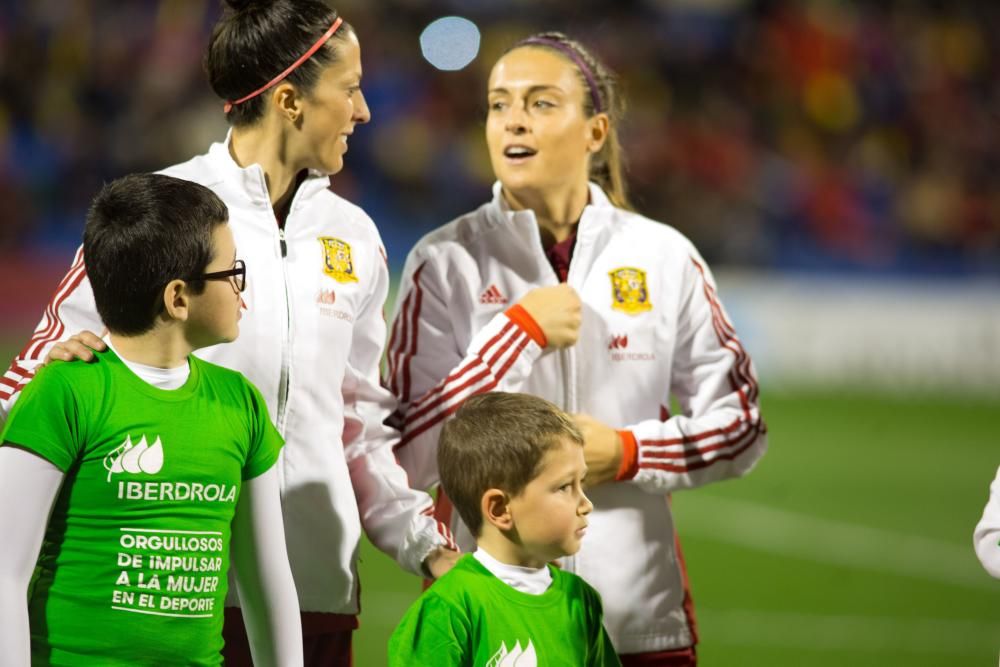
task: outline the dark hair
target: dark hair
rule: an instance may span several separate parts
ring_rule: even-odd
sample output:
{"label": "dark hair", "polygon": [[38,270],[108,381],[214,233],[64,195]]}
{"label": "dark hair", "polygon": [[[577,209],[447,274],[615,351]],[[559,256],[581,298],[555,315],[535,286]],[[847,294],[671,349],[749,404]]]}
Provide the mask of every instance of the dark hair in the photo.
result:
{"label": "dark hair", "polygon": [[159,174],[135,174],[123,177],[105,185],[95,198],[89,210],[83,237],[85,266],[93,291],[98,312],[110,332],[123,335],[138,335],[152,329],[156,316],[164,310],[163,291],[172,279],[185,279],[196,294],[204,290],[205,282],[198,279],[213,258],[212,234],[215,228],[227,222],[228,212],[224,203],[209,189],[199,184]]}
{"label": "dark hair", "polygon": [[517,393],[493,392],[468,398],[452,419],[447,421],[440,436],[437,458],[442,487],[473,534],[478,537],[482,530],[481,500],[487,489],[498,488],[512,495],[518,495],[529,482],[539,474],[539,466],[545,454],[566,439],[583,445],[583,437],[571,418],[552,403],[535,396]]}
{"label": "dark hair", "polygon": [[617,75],[588,49],[580,43],[557,31],[536,33],[520,41],[506,51],[504,55],[516,49],[525,47],[544,48],[571,62],[577,69],[584,93],[583,106],[585,114],[590,117],[596,113],[590,80],[566,51],[570,51],[577,56],[591,72],[601,110],[609,116],[609,130],[607,138],[601,150],[591,157],[589,177],[604,189],[612,203],[621,208],[630,209],[624,172],[624,161],[617,130],[624,118],[626,105],[623,97],[620,93]]}
{"label": "dark hair", "polygon": [[[231,9],[226,13],[214,28],[205,59],[205,66],[212,89],[222,100],[233,101],[242,98],[263,86],[302,56],[331,26],[338,16],[338,12],[318,0],[226,0]],[[334,40],[343,40],[354,30],[345,21],[326,44],[287,76],[286,80],[307,95],[316,84],[324,67],[336,61],[337,57]],[[233,126],[244,126],[256,123],[265,114],[267,94],[263,94],[233,106],[227,114],[227,119]]]}

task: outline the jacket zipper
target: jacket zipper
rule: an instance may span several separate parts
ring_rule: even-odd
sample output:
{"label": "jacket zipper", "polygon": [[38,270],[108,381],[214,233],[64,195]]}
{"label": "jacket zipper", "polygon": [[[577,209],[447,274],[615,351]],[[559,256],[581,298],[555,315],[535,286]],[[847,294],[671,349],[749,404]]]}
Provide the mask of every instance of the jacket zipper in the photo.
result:
{"label": "jacket zipper", "polygon": [[[560,350],[563,373],[565,411],[571,414],[579,412],[577,385],[576,345]],[[579,226],[582,222],[582,217],[580,223],[578,223],[576,247],[574,251],[574,260],[570,262],[565,283],[579,292],[579,288],[575,284],[574,278],[580,271],[580,267],[583,256],[583,244]]]}
{"label": "jacket zipper", "polygon": [[[571,415],[579,411],[579,402],[577,388],[578,382],[576,345],[560,350],[560,361],[562,368],[562,375],[564,390],[564,410]],[[583,237],[580,231],[583,221],[582,216],[577,229],[577,240],[573,259],[568,268],[566,284],[580,291],[573,279],[580,271],[581,262],[584,258],[582,241]],[[577,555],[569,555],[562,559],[562,568],[569,572],[578,573]]]}
{"label": "jacket zipper", "polygon": [[[566,412],[571,414],[577,412],[576,379],[575,354],[573,348],[564,348],[558,351],[558,356],[563,385],[562,409]],[[536,246],[539,258],[543,267],[542,272],[546,271],[555,279],[555,283],[559,284],[558,278],[542,248],[540,234],[536,233]],[[570,555],[560,559],[562,569],[568,572],[576,573],[576,556]],[[573,272],[573,263],[571,261],[566,283],[572,286],[570,276]]]}
{"label": "jacket zipper", "polygon": [[[575,382],[575,371],[573,367],[573,358],[570,349],[565,348],[558,351],[558,358],[563,386],[563,394],[560,407],[566,412],[571,413],[575,411],[575,389],[571,389],[571,383]],[[541,273],[551,276],[554,280],[554,284],[559,285],[559,279],[545,254],[541,241],[541,237],[537,227],[537,220],[534,220],[534,245],[536,249],[536,257],[539,262]],[[570,279],[567,275],[567,285]],[[572,262],[570,268],[572,271]]]}
{"label": "jacket zipper", "polygon": [[290,380],[290,342],[291,312],[290,297],[288,289],[287,244],[284,226],[279,226],[278,230],[285,301],[285,325],[282,340],[281,368],[278,391],[278,404],[276,418],[276,426],[279,433],[284,437],[285,431]]}

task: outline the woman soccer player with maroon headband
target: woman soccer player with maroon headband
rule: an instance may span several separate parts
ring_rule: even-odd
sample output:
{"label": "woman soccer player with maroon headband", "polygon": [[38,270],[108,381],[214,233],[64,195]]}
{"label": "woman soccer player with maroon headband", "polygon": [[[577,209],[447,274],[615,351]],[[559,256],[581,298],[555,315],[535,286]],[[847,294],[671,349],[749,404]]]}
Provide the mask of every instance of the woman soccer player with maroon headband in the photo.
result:
{"label": "woman soccer player with maroon headband", "polygon": [[[616,132],[624,108],[611,73],[585,47],[559,33],[542,33],[518,43],[497,61],[489,77],[486,139],[496,180],[493,200],[424,237],[411,252],[406,263],[389,348],[388,383],[400,399],[404,428],[397,455],[416,487],[437,485],[436,445],[441,426],[469,395],[490,391],[521,391],[542,396],[574,414],[585,439],[588,494],[594,505],[589,531],[578,554],[562,559],[562,566],[586,579],[603,597],[606,626],[624,665],[695,665],[696,627],[681,554],[669,506],[670,493],[746,474],[766,451],[766,430],[757,406],[757,384],[753,367],[720,303],[713,278],[694,246],[674,229],[631,212],[626,199]],[[451,523],[460,544],[470,544],[469,532],[450,512],[447,499],[438,498],[438,517]],[[681,406],[679,414],[670,415],[671,394]]]}
{"label": "woman soccer player with maroon headband", "polygon": [[[330,191],[329,177],[341,170],[352,132],[371,119],[361,88],[362,69],[359,41],[351,26],[320,0],[229,0],[230,10],[215,28],[205,62],[212,88],[224,102],[231,132],[203,154],[163,172],[208,186],[226,203],[239,254],[254,271],[243,295],[245,310],[238,341],[198,352],[204,359],[240,371],[263,392],[270,415],[287,442],[278,461],[288,553],[303,615],[307,665],[347,665],[358,611],[357,553],[362,527],[375,544],[413,573],[440,575],[456,558],[447,530],[431,517],[431,497],[411,489],[391,450],[398,433],[382,424],[395,407],[392,395],[380,386],[379,367],[386,333],[382,310],[390,281],[383,246],[375,224],[362,210]],[[79,255],[34,335],[0,385],[4,414],[36,367],[51,354],[52,358],[90,357],[89,347],[104,349],[100,339],[84,333],[69,340],[68,332],[103,330]],[[250,664],[239,610],[227,609],[225,659],[229,665]]]}

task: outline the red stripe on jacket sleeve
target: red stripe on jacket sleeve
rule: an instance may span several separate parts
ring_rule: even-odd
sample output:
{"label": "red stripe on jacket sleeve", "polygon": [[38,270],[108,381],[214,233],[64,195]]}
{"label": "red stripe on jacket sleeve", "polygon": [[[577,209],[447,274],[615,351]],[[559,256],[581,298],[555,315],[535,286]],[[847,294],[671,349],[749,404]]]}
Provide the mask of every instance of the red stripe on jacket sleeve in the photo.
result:
{"label": "red stripe on jacket sleeve", "polygon": [[46,308],[44,316],[45,326],[40,326],[22,350],[18,357],[14,359],[6,372],[0,379],[0,399],[8,400],[23,388],[34,376],[34,371],[19,365],[22,360],[37,360],[47,345],[60,339],[65,330],[65,326],[58,314],[59,309],[69,296],[75,291],[86,276],[86,269],[81,248],[77,253],[71,267],[60,283]]}
{"label": "red stripe on jacket sleeve", "polygon": [[[758,393],[758,387],[747,355],[732,326],[726,317],[713,288],[708,281],[703,266],[692,256],[692,262],[703,279],[703,292],[710,308],[713,327],[720,346],[734,355],[735,359],[727,375],[731,389],[739,398],[742,414],[724,427],[708,429],[674,438],[640,440],[641,453],[639,467],[681,473],[688,472],[706,467],[717,461],[734,459],[751,446],[763,430],[759,415],[752,414]],[[663,448],[680,446],[680,450],[668,451]],[[705,454],[717,454],[706,460]]]}
{"label": "red stripe on jacket sleeve", "polygon": [[[489,354],[493,347],[514,329],[514,325],[508,321],[497,335],[487,341],[473,357],[460,366],[443,380],[437,384],[429,391],[414,402],[407,417],[409,419],[415,419],[421,416],[427,411],[422,408],[474,368],[483,365],[483,357]],[[507,348],[501,345],[500,351],[501,353]],[[488,373],[489,369],[483,371]],[[477,380],[482,378],[478,376]]]}
{"label": "red stripe on jacket sleeve", "polygon": [[[518,330],[505,344],[500,347],[489,361],[489,366],[459,387],[454,388],[443,395],[434,403],[425,407],[420,415],[408,416],[406,428],[396,449],[404,446],[420,435],[443,421],[458,410],[464,400],[470,396],[487,392],[496,387],[516,361],[531,339],[522,331]],[[489,369],[504,353],[510,351],[509,357],[495,374],[493,379],[477,388],[476,383],[490,376]],[[470,387],[474,388],[467,395],[455,401],[450,401]],[[427,420],[417,426],[416,421],[422,416],[428,416]]]}
{"label": "red stripe on jacket sleeve", "polygon": [[409,402],[411,387],[411,376],[410,367],[411,361],[418,351],[418,325],[423,295],[423,288],[420,282],[421,275],[426,264],[422,264],[413,275],[413,284],[414,304],[411,312],[409,349],[407,355],[403,360],[403,385],[400,400],[404,403]]}
{"label": "red stripe on jacket sleeve", "polygon": [[64,330],[64,325],[58,315],[58,311],[63,303],[77,288],[82,281],[86,274],[82,250],[77,253],[75,261],[57,288],[45,311],[46,327],[40,331],[36,331],[23,350],[20,357],[24,359],[37,360],[42,350],[47,344],[57,340],[62,334]]}

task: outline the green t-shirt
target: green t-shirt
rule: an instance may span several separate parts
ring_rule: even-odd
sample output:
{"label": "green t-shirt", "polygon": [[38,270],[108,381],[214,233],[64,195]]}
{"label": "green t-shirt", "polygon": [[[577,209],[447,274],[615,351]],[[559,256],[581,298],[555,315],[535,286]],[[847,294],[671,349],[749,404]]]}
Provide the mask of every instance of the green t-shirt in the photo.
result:
{"label": "green t-shirt", "polygon": [[549,589],[538,596],[518,591],[498,579],[468,553],[460,559],[453,569],[436,582],[412,605],[392,635],[388,647],[390,667],[434,666],[503,667],[514,665],[529,667],[562,665],[585,666],[620,666],[620,662],[604,628],[599,594],[578,576],[549,565],[553,580]]}
{"label": "green t-shirt", "polygon": [[137,378],[112,351],[98,353],[95,363],[54,363],[40,370],[14,406],[0,440],[37,453],[66,473],[50,517],[28,596],[33,663],[44,665],[217,665],[221,663],[223,605],[227,587],[230,529],[242,482],[266,472],[276,462],[282,443],[259,392],[240,374],[189,356],[190,376],[182,387],[170,391],[158,389]]}

